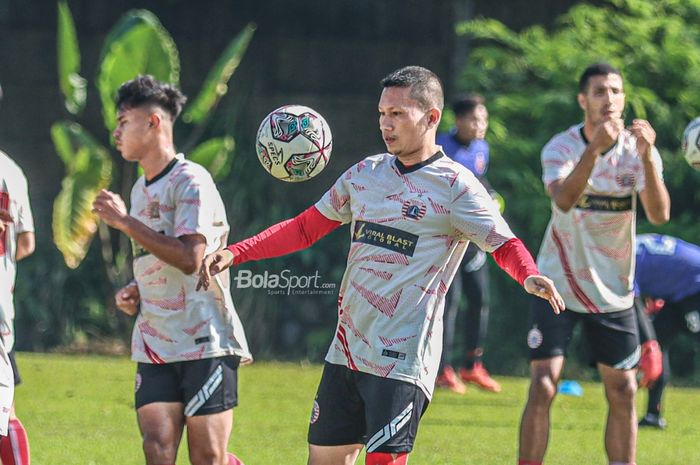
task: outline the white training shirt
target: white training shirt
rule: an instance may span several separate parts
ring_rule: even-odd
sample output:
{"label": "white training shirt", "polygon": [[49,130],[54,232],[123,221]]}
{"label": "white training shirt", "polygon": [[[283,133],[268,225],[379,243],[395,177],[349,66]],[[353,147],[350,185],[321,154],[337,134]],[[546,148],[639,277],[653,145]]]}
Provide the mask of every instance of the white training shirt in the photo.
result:
{"label": "white training shirt", "polygon": [[397,166],[395,156],[386,153],[369,157],[347,170],[315,206],[321,213],[332,220],[350,224],[351,245],[339,297],[339,319],[335,336],[326,358],[327,362],[346,366],[350,369],[416,384],[431,398],[442,349],[442,321],[445,295],[469,242],[473,241],[483,250],[492,252],[514,236],[483,186],[468,169],[439,152],[424,163],[407,168]]}
{"label": "white training shirt", "polygon": [[[132,241],[134,248],[134,274],[140,293],[140,310],[135,323],[132,340],[132,357],[134,361],[157,364],[216,357],[235,354],[241,357],[244,362],[251,359],[243,327],[231,299],[229,274],[225,272],[215,276],[208,290],[195,291],[198,273],[188,275],[157,258]],[[211,176],[202,166],[186,160],[179,154],[172,164],[148,183],[142,175],[132,189],[130,214],[150,228],[169,237],[199,234],[205,237],[207,245],[205,254],[209,254],[225,246],[229,230],[223,202]]]}
{"label": "white training shirt", "polygon": [[[645,188],[645,176],[643,164],[636,150],[636,138],[626,130],[621,133],[616,144],[597,160],[581,199],[569,212],[564,212],[551,202],[552,215],[546,230],[537,261],[540,272],[553,280],[562,296],[568,310],[586,313],[601,313],[625,310],[633,306],[634,245],[637,193]],[[582,124],[578,124],[555,136],[544,146],[542,153],[543,181],[546,187],[553,181],[566,178],[576,166],[587,145],[582,135]],[[653,147],[653,163],[660,177],[662,173],[662,162],[657,150]]]}
{"label": "white training shirt", "polygon": [[8,352],[12,350],[14,343],[14,335],[13,322],[15,314],[13,299],[14,287],[16,275],[16,268],[17,236],[25,232],[34,232],[33,218],[29,201],[27,180],[23,172],[17,164],[0,150],[0,207],[8,210],[14,221],[8,224],[4,232],[0,233],[0,332]]}

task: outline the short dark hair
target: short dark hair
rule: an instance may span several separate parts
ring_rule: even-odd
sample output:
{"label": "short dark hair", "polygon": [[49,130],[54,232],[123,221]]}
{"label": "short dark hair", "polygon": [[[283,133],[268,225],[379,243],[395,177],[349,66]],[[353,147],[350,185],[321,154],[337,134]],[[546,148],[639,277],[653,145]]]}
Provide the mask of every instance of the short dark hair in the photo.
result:
{"label": "short dark hair", "polygon": [[156,80],[152,75],[140,75],[135,78],[122,84],[118,90],[116,106],[118,110],[134,108],[149,104],[156,105],[166,111],[171,117],[173,121],[177,119],[187,99],[179,89],[173,85]]}
{"label": "short dark hair", "polygon": [[583,72],[580,77],[579,82],[579,89],[580,93],[585,93],[587,90],[588,84],[591,77],[601,75],[615,74],[621,77],[623,76],[620,71],[608,63],[604,62],[599,62],[588,66]]}
{"label": "short dark hair", "polygon": [[418,102],[421,108],[426,110],[432,107],[436,107],[441,110],[444,108],[444,95],[442,82],[436,74],[425,68],[418,66],[407,66],[394,71],[382,79],[380,83],[383,88],[394,87],[411,88],[410,97]]}
{"label": "short dark hair", "polygon": [[452,104],[452,109],[456,117],[460,117],[468,114],[474,111],[477,106],[481,105],[485,105],[485,101],[484,97],[478,94],[471,93],[459,96]]}

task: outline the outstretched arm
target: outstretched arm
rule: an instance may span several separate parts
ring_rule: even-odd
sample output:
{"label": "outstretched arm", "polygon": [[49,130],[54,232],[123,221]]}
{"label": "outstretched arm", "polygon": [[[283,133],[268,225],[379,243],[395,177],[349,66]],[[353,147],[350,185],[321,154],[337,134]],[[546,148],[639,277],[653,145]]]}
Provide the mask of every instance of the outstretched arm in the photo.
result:
{"label": "outstretched arm", "polygon": [[521,284],[528,293],[535,295],[548,301],[557,315],[566,308],[562,298],[551,280],[545,276],[540,275],[536,265],[530,253],[520,239],[514,238],[506,242],[493,252],[493,256],[497,264],[520,284]]}
{"label": "outstretched arm", "polygon": [[254,261],[286,255],[308,247],[341,225],[342,223],[329,219],[319,212],[316,207],[312,206],[293,219],[289,219],[276,224],[254,236],[229,246],[205,257],[200,268],[200,275],[197,289],[208,288],[211,277],[233,265],[237,265],[249,261]]}

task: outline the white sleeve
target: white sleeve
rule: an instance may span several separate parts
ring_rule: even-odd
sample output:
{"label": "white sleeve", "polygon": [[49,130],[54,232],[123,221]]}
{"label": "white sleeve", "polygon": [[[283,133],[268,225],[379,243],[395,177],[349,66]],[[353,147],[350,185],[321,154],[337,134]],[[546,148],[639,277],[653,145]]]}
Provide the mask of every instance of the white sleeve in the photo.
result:
{"label": "white sleeve", "polygon": [[315,205],[319,212],[329,219],[340,222],[344,224],[352,221],[351,203],[350,200],[351,196],[346,179],[348,173],[353,169],[352,167],[342,175],[338,179],[332,187],[322,197]]}
{"label": "white sleeve", "polygon": [[543,149],[541,155],[542,171],[543,169],[542,179],[545,186],[549,186],[553,182],[560,179],[565,179],[574,169],[576,165],[576,160],[571,156],[567,154],[567,149],[570,153],[570,149],[553,138]]}
{"label": "white sleeve", "polygon": [[173,230],[173,236],[178,237],[186,235],[201,234],[206,238],[208,243],[214,239],[212,235],[215,218],[215,211],[217,204],[216,198],[218,194],[212,178],[205,171],[192,173],[190,170],[181,172],[182,179],[175,180],[174,198],[175,210]]}
{"label": "white sleeve", "polygon": [[[663,179],[663,163],[659,153],[655,145],[652,149],[652,162],[655,170],[660,179]],[[642,167],[635,186],[636,191],[639,192],[643,191],[645,189],[646,179],[645,173]]]}
{"label": "white sleeve", "polygon": [[34,232],[34,225],[32,212],[28,194],[28,184],[26,178],[22,172],[19,180],[18,187],[18,191],[16,194],[17,209],[16,224],[16,230],[17,234],[28,232]]}

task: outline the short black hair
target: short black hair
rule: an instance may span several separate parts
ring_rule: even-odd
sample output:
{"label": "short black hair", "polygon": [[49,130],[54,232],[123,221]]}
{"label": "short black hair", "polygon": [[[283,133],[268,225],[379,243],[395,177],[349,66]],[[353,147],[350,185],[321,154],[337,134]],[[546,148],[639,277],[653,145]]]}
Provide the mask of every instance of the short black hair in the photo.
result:
{"label": "short black hair", "polygon": [[410,97],[418,102],[421,108],[426,110],[435,106],[442,111],[444,104],[444,95],[442,82],[436,74],[426,68],[418,66],[407,66],[394,71],[382,79],[380,83],[383,88],[394,87],[411,88]]}
{"label": "short black hair", "polygon": [[608,63],[604,62],[599,62],[588,66],[583,72],[580,77],[579,82],[579,89],[580,93],[586,93],[589,81],[591,77],[595,76],[613,74],[623,77],[619,70]]}
{"label": "short black hair", "polygon": [[171,117],[173,121],[177,119],[187,99],[179,89],[173,85],[156,80],[152,75],[140,75],[135,78],[122,84],[118,90],[116,106],[118,110],[134,108],[149,104],[157,105],[168,113]]}
{"label": "short black hair", "polygon": [[485,105],[485,100],[483,96],[473,93],[461,95],[453,102],[451,107],[456,117],[460,117],[468,114],[474,111],[477,106],[481,105]]}

